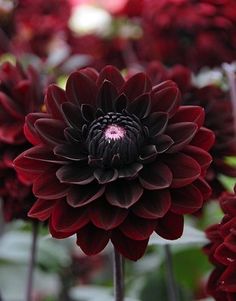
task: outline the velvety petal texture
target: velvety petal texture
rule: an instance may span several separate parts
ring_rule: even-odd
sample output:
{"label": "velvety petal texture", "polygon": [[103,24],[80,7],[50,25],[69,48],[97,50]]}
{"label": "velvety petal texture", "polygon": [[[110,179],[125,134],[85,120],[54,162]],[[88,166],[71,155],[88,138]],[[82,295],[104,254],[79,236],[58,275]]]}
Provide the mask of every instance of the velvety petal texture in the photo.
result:
{"label": "velvety petal texture", "polygon": [[[52,84],[48,89],[45,100],[46,112],[40,115],[29,115],[26,120],[26,136],[36,145],[20,155],[15,161],[16,168],[22,177],[31,178],[33,182],[33,190],[38,200],[29,212],[30,216],[43,220],[49,219],[49,228],[53,237],[62,238],[77,233],[77,243],[86,254],[91,255],[96,254],[105,248],[109,240],[122,255],[132,260],[137,260],[144,254],[151,234],[155,231],[165,239],[178,239],[183,233],[183,215],[199,210],[209,194],[203,178],[211,161],[211,157],[205,148],[192,143],[197,134],[201,140],[207,139],[202,126],[204,115],[202,109],[195,106],[186,107],[187,111],[180,105],[180,92],[174,81],[167,81],[153,87],[146,73],[139,73],[125,80],[119,71],[111,66],[106,66],[99,74],[90,67],[73,73],[68,78],[65,91]],[[213,134],[208,130],[208,136],[212,135],[211,145],[214,139]]]}

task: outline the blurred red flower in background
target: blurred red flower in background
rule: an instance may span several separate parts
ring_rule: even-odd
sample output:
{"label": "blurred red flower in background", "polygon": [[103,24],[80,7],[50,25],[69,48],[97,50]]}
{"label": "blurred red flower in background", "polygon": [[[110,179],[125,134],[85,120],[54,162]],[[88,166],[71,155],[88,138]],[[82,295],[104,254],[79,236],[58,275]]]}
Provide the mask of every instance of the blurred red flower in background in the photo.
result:
{"label": "blurred red flower in background", "polygon": [[28,180],[33,180],[33,192],[39,198],[30,211],[29,216],[44,220],[50,219],[50,233],[57,238],[62,238],[77,234],[77,243],[87,255],[98,254],[107,244],[110,239],[118,251],[129,259],[136,260],[142,256],[145,251],[149,237],[154,230],[165,239],[178,239],[183,233],[183,214],[192,213],[201,208],[205,199],[209,197],[211,190],[203,178],[211,161],[211,157],[208,152],[214,141],[214,134],[209,130],[202,127],[204,120],[204,110],[197,106],[180,106],[180,93],[175,83],[169,80],[153,87],[148,77],[143,73],[136,74],[126,81],[115,67],[108,66],[98,74],[94,69],[88,68],[71,74],[67,82],[65,91],[54,85],[49,87],[45,101],[46,113],[29,114],[26,121],[25,134],[34,147],[24,152],[16,159],[15,164],[19,173]]}
{"label": "blurred red flower in background", "polygon": [[25,182],[23,183],[21,177],[18,177],[13,167],[13,161],[17,155],[29,147],[31,146],[27,141],[24,135],[23,129],[26,115],[30,112],[39,111],[43,103],[43,88],[41,84],[42,82],[36,70],[30,67],[25,72],[18,63],[15,67],[9,63],[5,63],[0,68],[0,155],[0,195],[3,201],[3,211],[6,222],[16,218],[27,218],[27,212],[32,205],[34,200],[34,197],[31,191],[31,185]]}
{"label": "blurred red flower in background", "polygon": [[210,295],[214,297],[216,301],[231,301],[235,300],[236,296],[236,285],[235,281],[236,261],[236,250],[235,246],[236,230],[236,198],[235,194],[224,193],[222,196],[220,201],[221,207],[224,213],[224,216],[220,224],[217,224],[209,227],[206,231],[207,236],[210,242],[204,249],[205,253],[209,256],[209,259],[215,268],[211,274],[208,282],[207,291]]}
{"label": "blurred red flower in background", "polygon": [[165,80],[172,80],[177,83],[182,93],[183,103],[185,105],[195,105],[200,106],[205,109],[205,126],[213,131],[215,135],[215,142],[210,151],[213,161],[209,169],[208,169],[206,178],[213,191],[213,197],[218,197],[225,189],[219,179],[221,174],[231,177],[236,177],[236,168],[228,164],[225,160],[227,156],[236,156],[236,137],[234,127],[234,120],[232,104],[229,98],[228,92],[224,91],[219,87],[214,85],[208,85],[202,88],[200,88],[193,84],[191,78],[191,70],[186,67],[179,65],[175,65],[170,68],[166,68],[163,64],[158,61],[154,61],[146,66],[147,73],[152,80],[153,84],[157,84]]}
{"label": "blurred red flower in background", "polygon": [[233,61],[236,57],[235,53],[236,49],[236,4],[234,0],[213,1],[207,0],[196,1],[182,0],[162,0],[158,1],[146,0],[143,12],[143,26],[144,33],[141,41],[140,48],[141,57],[145,57],[148,60],[159,59],[164,63],[170,65],[181,63],[191,67],[196,70],[203,66],[211,66],[219,65],[224,62],[228,62]]}

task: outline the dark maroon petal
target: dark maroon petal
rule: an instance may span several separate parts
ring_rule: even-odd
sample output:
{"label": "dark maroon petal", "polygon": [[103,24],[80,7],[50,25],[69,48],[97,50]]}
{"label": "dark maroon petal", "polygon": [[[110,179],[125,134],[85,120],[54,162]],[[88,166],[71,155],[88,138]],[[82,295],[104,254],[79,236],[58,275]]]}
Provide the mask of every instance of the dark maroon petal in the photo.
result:
{"label": "dark maroon petal", "polygon": [[141,153],[139,157],[140,162],[145,163],[149,163],[154,161],[157,155],[157,151],[155,145],[148,145],[144,147],[143,147],[141,151]]}
{"label": "dark maroon petal", "polygon": [[76,105],[72,103],[67,102],[62,104],[62,109],[65,121],[66,121],[68,125],[73,127],[77,129],[81,129],[85,121],[83,118],[82,113],[78,105]]}
{"label": "dark maroon petal", "polygon": [[94,172],[94,176],[100,184],[105,184],[114,181],[118,178],[118,171],[115,169],[96,169]]}
{"label": "dark maroon petal", "polygon": [[51,149],[43,145],[37,145],[39,146],[35,146],[24,152],[24,157],[30,159],[38,161],[56,163],[61,164],[66,162],[65,160],[55,156]]}
{"label": "dark maroon petal", "polygon": [[81,143],[83,139],[82,132],[82,131],[73,128],[67,127],[64,131],[64,135],[65,137],[68,142],[73,144],[76,143],[76,144]]}
{"label": "dark maroon petal", "polygon": [[37,178],[36,179],[33,184],[33,192],[38,198],[51,199],[57,199],[65,196],[66,195],[68,190],[68,186],[64,184],[60,183],[56,176],[56,169],[54,168],[50,168],[52,169],[46,170]]}
{"label": "dark maroon petal", "polygon": [[28,213],[28,216],[32,218],[37,218],[38,220],[43,221],[47,220],[50,216],[54,206],[56,205],[56,201],[52,200],[42,199],[38,199],[34,204]]}
{"label": "dark maroon petal", "polygon": [[163,189],[168,187],[171,185],[172,181],[172,175],[171,171],[168,167],[168,166],[161,162],[157,161],[155,162],[147,165],[143,168],[139,174],[139,180],[143,187],[149,190]]}
{"label": "dark maroon petal", "polygon": [[121,74],[118,69],[113,66],[105,66],[101,71],[98,78],[97,83],[98,87],[99,87],[103,84],[104,80],[107,80],[110,81],[119,91],[122,86],[123,86],[124,82],[124,80]]}
{"label": "dark maroon petal", "polygon": [[138,73],[133,76],[127,81],[125,83],[123,87],[122,88],[120,93],[124,93],[128,98],[128,99],[132,101],[146,92],[149,92],[151,89],[151,83],[148,77],[143,73]]}
{"label": "dark maroon petal", "polygon": [[137,181],[132,181],[118,180],[112,183],[111,183],[107,186],[106,193],[106,197],[108,202],[112,205],[123,208],[128,208],[130,207],[139,200],[143,192],[142,188]]}
{"label": "dark maroon petal", "polygon": [[91,255],[95,255],[102,251],[106,246],[110,238],[110,231],[106,231],[98,228],[92,225],[93,224],[88,224],[77,232],[77,243],[85,254],[90,256]]}
{"label": "dark maroon petal", "polygon": [[68,205],[65,200],[58,201],[52,212],[51,219],[52,227],[57,231],[68,232],[72,233],[71,232],[75,233],[80,229],[86,225],[89,221],[87,210],[83,208],[73,208]]}
{"label": "dark maroon petal", "polygon": [[80,74],[81,73],[85,75],[91,79],[92,81],[96,82],[97,79],[99,74],[95,69],[90,67],[86,67],[86,68],[80,70]]}
{"label": "dark maroon petal", "polygon": [[143,165],[139,163],[135,163],[128,165],[125,167],[118,170],[119,176],[119,178],[132,178],[136,176],[139,171],[143,168]]}
{"label": "dark maroon petal", "polygon": [[189,145],[190,146],[186,146],[184,150],[184,153],[190,156],[196,160],[201,167],[201,168],[205,170],[208,168],[212,161],[212,158],[210,154],[206,151],[198,147],[193,146]]}
{"label": "dark maroon petal", "polygon": [[48,113],[52,114],[52,118],[53,117],[56,119],[62,119],[61,104],[67,101],[65,93],[65,91],[55,85],[50,85],[47,90],[45,101],[45,103],[47,110]]}
{"label": "dark maroon petal", "polygon": [[76,163],[71,163],[73,164],[66,165],[57,170],[56,175],[61,184],[62,183],[77,184],[84,185],[90,183],[94,180],[93,170],[89,167],[88,166],[84,166],[76,165]]}
{"label": "dark maroon petal", "polygon": [[199,177],[201,173],[201,169],[198,163],[192,158],[182,153],[177,153],[179,154],[174,154],[170,155],[166,161],[165,161],[171,171],[173,175],[173,180],[171,186],[171,187],[176,188],[178,188],[190,184]]}
{"label": "dark maroon petal", "polygon": [[230,292],[235,293],[236,291],[236,262],[232,262],[225,270],[221,276],[219,280],[219,285],[221,289],[227,292]]}
{"label": "dark maroon petal", "polygon": [[156,227],[157,221],[152,219],[147,219],[141,218],[132,214],[129,214],[129,215],[123,223],[119,226],[119,230],[126,236],[134,240],[143,240],[148,239]]}
{"label": "dark maroon petal", "polygon": [[56,146],[57,144],[61,144],[65,142],[64,131],[65,126],[64,122],[58,120],[52,119],[48,119],[44,118],[36,121],[35,126],[36,129],[42,140],[46,142],[49,146]]}
{"label": "dark maroon petal", "polygon": [[27,178],[29,183],[30,183],[34,180],[46,170],[47,170],[54,166],[54,164],[47,162],[38,161],[24,157],[25,152],[21,153],[14,161],[14,166],[17,171],[19,171],[20,175],[25,177],[26,180]]}
{"label": "dark maroon petal", "polygon": [[31,113],[26,116],[24,128],[24,133],[27,139],[31,144],[36,145],[40,144],[41,142],[41,140],[34,126],[35,123],[38,119],[43,118],[47,118],[51,116],[49,114],[41,113]]}
{"label": "dark maroon petal", "polygon": [[115,99],[117,98],[118,94],[115,86],[110,82],[106,80],[105,80],[100,89],[97,98],[97,102],[103,111],[103,112],[107,113],[109,112],[113,112],[114,110]]}
{"label": "dark maroon petal", "polygon": [[154,87],[152,93],[152,112],[164,112],[168,113],[170,119],[176,112],[179,106],[180,102],[180,92],[177,86],[174,84],[170,82],[170,84],[163,86],[158,87],[158,86]]}
{"label": "dark maroon petal", "polygon": [[[233,229],[235,226],[235,224],[236,218],[232,219],[228,223],[223,226],[231,229],[228,230],[232,232],[228,235],[227,236],[224,241],[225,246],[231,250],[231,251],[236,252],[236,237],[235,232],[233,233]],[[227,232],[227,229],[221,229],[225,232]],[[227,225],[228,224],[230,225]]]}
{"label": "dark maroon petal", "polygon": [[95,118],[95,111],[94,107],[90,106],[92,105],[86,104],[82,104],[81,108],[81,112],[83,117],[85,121],[90,122],[92,122]]}
{"label": "dark maroon petal", "polygon": [[69,101],[74,103],[75,104],[88,104],[95,105],[96,103],[97,92],[98,90],[96,85],[94,81],[92,81],[90,77],[86,76],[84,73],[80,72],[73,72],[69,77],[67,81],[66,88],[66,94]]}
{"label": "dark maroon petal", "polygon": [[88,154],[83,153],[84,148],[78,144],[75,145],[71,144],[62,144],[55,147],[53,153],[54,151],[54,154],[60,157],[68,159],[74,161],[86,161],[88,156],[86,155]]}
{"label": "dark maroon petal", "polygon": [[138,216],[144,218],[150,219],[154,219],[162,217],[166,214],[169,209],[171,205],[171,198],[170,194],[168,190],[160,190],[154,191],[156,190],[152,191],[145,191],[144,193],[138,202],[132,207],[132,211]]}
{"label": "dark maroon petal", "polygon": [[68,192],[67,197],[67,202],[70,206],[75,207],[81,207],[86,205],[92,202],[97,199],[103,194],[105,190],[105,186],[100,185],[96,183],[90,183],[92,184],[84,185],[73,185]]}
{"label": "dark maroon petal", "polygon": [[213,132],[211,130],[201,127],[191,142],[191,145],[193,145],[201,148],[207,151],[211,148],[215,141],[215,137]]}
{"label": "dark maroon petal", "polygon": [[195,123],[200,127],[203,125],[205,114],[204,108],[203,108],[199,106],[181,106],[173,117],[172,116],[171,123],[186,122],[191,122]]}
{"label": "dark maroon petal", "polygon": [[208,200],[211,195],[212,191],[212,190],[208,183],[201,177],[199,178],[195,181],[194,180],[194,185],[200,190],[204,200]]}
{"label": "dark maroon petal", "polygon": [[158,220],[156,228],[156,233],[162,237],[169,240],[173,240],[177,239],[181,237],[183,232],[184,222],[183,216],[181,215],[176,214],[169,211],[163,218],[159,219]]}
{"label": "dark maroon petal", "polygon": [[214,256],[216,260],[217,260],[224,265],[228,265],[234,261],[236,260],[236,253],[226,247],[224,243],[222,243],[215,249]]}
{"label": "dark maroon petal", "polygon": [[126,98],[125,94],[121,94],[115,101],[115,106],[114,104],[116,112],[120,112],[121,113],[125,108],[126,110],[126,108],[128,101],[127,96]]}
{"label": "dark maroon petal", "polygon": [[105,201],[101,200],[98,200],[91,205],[89,209],[89,216],[91,220],[91,221],[96,227],[101,228],[105,230],[110,230],[117,227],[118,226],[123,222],[126,217],[129,211],[125,209],[112,206]]}
{"label": "dark maroon petal", "polygon": [[124,257],[134,261],[136,261],[141,258],[144,254],[146,250],[148,243],[149,239],[143,240],[133,240],[124,235],[121,231],[117,230],[113,230],[111,240],[116,250],[124,256]]}
{"label": "dark maroon petal", "polygon": [[132,102],[129,104],[127,110],[141,119],[147,117],[150,112],[151,104],[150,98],[150,94],[146,93],[138,97]]}
{"label": "dark maroon petal", "polygon": [[166,152],[174,143],[173,139],[171,138],[167,135],[161,135],[163,134],[155,136],[151,138],[151,142],[154,144],[155,144],[158,155],[159,154]]}
{"label": "dark maroon petal", "polygon": [[61,239],[69,237],[75,234],[74,230],[72,228],[72,231],[58,231],[53,227],[52,223],[52,219],[50,217],[49,222],[49,230],[52,236],[53,237],[59,239]]}
{"label": "dark maroon petal", "polygon": [[181,122],[183,123],[178,123],[169,125],[166,130],[166,134],[171,137],[174,141],[174,144],[169,148],[168,153],[172,153],[177,152],[184,148],[187,144],[189,144],[191,140],[192,140],[196,133],[198,128],[196,124],[195,123],[187,122]]}
{"label": "dark maroon petal", "polygon": [[202,207],[203,203],[203,198],[201,193],[198,188],[196,188],[193,184],[185,187],[183,187],[179,189],[171,189],[171,198],[172,200],[171,211],[177,214],[187,214],[192,213],[196,211]]}
{"label": "dark maroon petal", "polygon": [[147,126],[149,130],[150,136],[154,136],[163,133],[167,125],[168,121],[168,116],[166,113],[158,112],[154,112],[145,120],[144,124],[147,125]]}

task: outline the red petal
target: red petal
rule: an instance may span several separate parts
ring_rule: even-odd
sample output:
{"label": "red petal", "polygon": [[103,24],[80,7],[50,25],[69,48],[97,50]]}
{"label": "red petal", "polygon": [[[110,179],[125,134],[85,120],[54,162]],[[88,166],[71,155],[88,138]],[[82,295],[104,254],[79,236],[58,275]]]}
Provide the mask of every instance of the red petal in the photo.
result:
{"label": "red petal", "polygon": [[120,93],[124,93],[128,98],[131,101],[136,99],[137,97],[142,95],[143,93],[148,92],[151,90],[151,83],[148,77],[143,73],[138,73],[133,76],[125,83],[120,92]]}
{"label": "red petal", "polygon": [[142,188],[137,181],[132,181],[118,180],[116,181],[111,183],[107,186],[106,193],[106,197],[108,202],[112,205],[123,208],[128,208],[130,207],[139,200],[143,192]]}
{"label": "red petal", "polygon": [[138,240],[133,240],[125,236],[121,231],[117,230],[116,230],[112,232],[112,235],[111,240],[114,246],[118,251],[120,253],[125,257],[131,260],[137,261],[139,259],[143,256],[146,250],[148,243],[149,239],[136,241]]}
{"label": "red petal", "polygon": [[157,226],[156,229],[156,233],[160,235],[162,237],[166,239],[173,240],[180,238],[182,236],[184,224],[184,220],[182,215],[178,215],[169,211],[163,218],[159,219],[158,220]]}
{"label": "red petal", "polygon": [[64,132],[65,126],[64,122],[58,120],[52,119],[43,118],[38,120],[35,123],[35,128],[40,136],[41,139],[50,146],[54,147],[55,146],[59,144],[61,144],[65,142]]}
{"label": "red petal", "polygon": [[68,188],[68,186],[64,184],[60,183],[56,176],[56,169],[54,168],[50,168],[52,169],[46,170],[34,181],[33,186],[33,192],[38,198],[51,199],[57,199],[63,197],[67,194]]}
{"label": "red petal", "polygon": [[119,90],[123,85],[124,84],[124,80],[121,74],[118,69],[113,66],[109,66],[109,65],[105,67],[100,71],[99,77],[97,81],[97,85],[100,87],[103,84],[104,80],[108,80],[109,81]]}
{"label": "red petal", "polygon": [[94,180],[93,170],[88,166],[84,166],[76,165],[76,163],[72,163],[72,164],[62,166],[61,168],[57,170],[56,175],[60,182],[61,183],[77,184],[84,185],[90,183]]}
{"label": "red petal", "polygon": [[54,154],[51,149],[43,145],[37,145],[39,146],[35,146],[24,152],[24,157],[30,159],[38,161],[53,163],[57,163],[59,164],[66,163],[66,161],[54,155]]}
{"label": "red petal", "polygon": [[202,207],[203,203],[203,198],[201,192],[193,185],[188,185],[190,186],[183,187],[179,189],[172,189],[171,192],[172,202],[171,211],[177,214],[185,214],[192,213],[196,211]]}
{"label": "red petal", "polygon": [[95,255],[102,251],[106,246],[110,238],[110,231],[106,231],[98,228],[92,225],[93,224],[88,224],[83,228],[78,231],[77,236],[77,243],[86,255]]}
{"label": "red petal", "polygon": [[150,111],[151,106],[150,95],[151,94],[145,93],[147,94],[143,94],[135,99],[134,101],[129,104],[127,110],[132,113],[139,117],[141,119],[147,117]]}
{"label": "red petal", "polygon": [[68,205],[64,199],[63,199],[56,204],[52,212],[51,217],[51,224],[55,231],[62,232],[69,232],[74,234],[76,232],[87,224],[89,220],[87,212],[88,211],[83,208],[73,208]]}
{"label": "red petal", "polygon": [[68,102],[62,104],[62,110],[64,117],[64,119],[69,126],[71,126],[76,129],[81,129],[85,121],[83,118],[82,113],[78,105],[73,104],[73,103]]}
{"label": "red petal", "polygon": [[162,217],[166,214],[169,209],[171,205],[171,198],[170,194],[168,190],[161,190],[155,191],[145,191],[140,200],[136,203],[134,207],[132,207],[132,211],[138,216],[144,218],[150,219],[154,219]]}
{"label": "red petal", "polygon": [[103,194],[105,190],[105,186],[100,185],[96,183],[92,183],[84,186],[80,185],[73,185],[69,191],[67,197],[67,201],[70,206],[75,207],[81,207],[86,205],[97,199]]}
{"label": "red petal", "polygon": [[96,169],[94,172],[94,176],[100,184],[105,184],[114,181],[118,178],[118,171],[115,169]]}
{"label": "red petal", "polygon": [[119,226],[119,228],[123,234],[131,239],[136,240],[143,240],[148,239],[156,227],[157,221],[152,219],[147,219],[141,218],[131,214],[129,214],[125,221]]}
{"label": "red petal", "polygon": [[205,112],[203,108],[198,106],[181,106],[171,120],[171,123],[186,122],[191,122],[196,123],[200,128],[203,124],[205,116]]}
{"label": "red petal", "polygon": [[174,142],[174,144],[169,148],[167,152],[169,153],[173,153],[177,152],[181,150],[188,144],[189,144],[195,135],[197,131],[197,125],[194,123],[188,122],[184,122],[182,123],[178,123],[169,125],[166,130],[166,134],[172,138]]}
{"label": "red petal", "polygon": [[189,156],[182,154],[184,153],[179,153],[177,154],[173,154],[168,156],[168,159],[165,160],[167,165],[168,165],[173,175],[173,180],[171,186],[171,187],[176,188],[182,187],[192,183],[195,180],[199,177],[201,173],[201,169],[199,165],[194,159]]}
{"label": "red petal", "polygon": [[38,119],[43,118],[47,118],[51,116],[49,114],[41,113],[31,113],[26,116],[24,128],[24,133],[27,139],[31,144],[36,145],[40,144],[41,142],[41,140],[34,126],[35,123]]}
{"label": "red petal", "polygon": [[91,79],[92,81],[96,82],[96,81],[98,78],[99,74],[95,69],[90,67],[85,67],[87,68],[80,69],[80,73],[84,74],[85,75]]}
{"label": "red petal", "polygon": [[225,290],[223,291],[235,293],[236,291],[236,262],[232,262],[226,269],[221,276],[219,280],[219,285],[220,289]]}
{"label": "red petal", "polygon": [[143,187],[149,190],[163,189],[168,187],[171,185],[172,181],[172,175],[171,171],[168,167],[168,166],[161,162],[156,161],[156,162],[144,166],[144,167],[139,174],[139,180]]}
{"label": "red petal", "polygon": [[215,141],[215,137],[213,132],[210,130],[203,127],[196,133],[196,134],[192,141],[191,140],[191,145],[193,145],[201,148],[207,151],[212,147]]}
{"label": "red petal", "polygon": [[170,119],[174,114],[175,114],[180,104],[180,92],[177,86],[170,81],[168,81],[166,85],[167,86],[161,85],[155,86],[152,92],[152,112],[164,112],[168,113]]}
{"label": "red petal", "polygon": [[61,104],[67,101],[65,93],[65,91],[55,85],[50,85],[47,90],[46,96],[45,99],[45,103],[47,110],[47,112],[51,113],[52,115],[55,119],[63,119],[62,117]]}
{"label": "red petal", "polygon": [[51,200],[43,199],[38,199],[28,213],[28,216],[32,218],[36,218],[41,221],[43,221],[47,220],[50,216],[54,206],[56,205],[56,202]]}
{"label": "red petal", "polygon": [[88,104],[95,105],[96,101],[97,93],[98,90],[96,85],[94,81],[92,81],[90,77],[86,76],[83,72],[75,72],[70,75],[70,76],[67,81],[66,88],[66,94],[69,101],[74,103],[75,104]]}
{"label": "red petal", "polygon": [[77,143],[76,147],[72,144],[61,144],[63,145],[59,145],[54,148],[54,154],[60,157],[62,157],[61,159],[62,161],[64,157],[65,163],[70,161],[66,160],[65,159],[68,159],[74,161],[87,161],[87,155],[83,153],[84,147],[78,144]]}
{"label": "red petal", "polygon": [[100,201],[102,200],[94,202],[90,207],[89,210],[89,216],[91,220],[91,221],[96,227],[101,228],[105,230],[110,230],[117,227],[118,226],[123,222],[126,217],[128,213],[128,210],[109,205],[106,201]]}
{"label": "red petal", "polygon": [[212,161],[212,158],[210,154],[206,151],[198,147],[193,146],[189,145],[190,146],[186,146],[184,150],[184,153],[190,156],[196,160],[203,170],[205,170],[208,168]]}

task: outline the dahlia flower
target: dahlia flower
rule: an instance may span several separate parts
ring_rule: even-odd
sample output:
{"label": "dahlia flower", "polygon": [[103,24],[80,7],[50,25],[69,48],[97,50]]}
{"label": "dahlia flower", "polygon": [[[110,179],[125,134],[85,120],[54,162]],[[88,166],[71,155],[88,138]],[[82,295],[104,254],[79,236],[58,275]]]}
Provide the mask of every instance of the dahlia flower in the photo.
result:
{"label": "dahlia flower", "polygon": [[25,132],[28,139],[34,146],[21,154],[15,161],[16,168],[23,179],[33,181],[33,192],[38,199],[29,212],[29,216],[43,221],[49,219],[49,228],[53,237],[62,238],[77,234],[77,243],[86,254],[91,255],[99,253],[111,241],[119,253],[132,260],[138,260],[144,253],[150,236],[154,231],[166,239],[177,239],[183,234],[183,214],[192,213],[201,208],[205,199],[209,197],[211,191],[209,186],[203,179],[212,157],[207,153],[214,141],[214,134],[209,130],[202,127],[204,120],[204,110],[197,106],[180,106],[180,93],[175,83],[169,80],[153,87],[148,77],[142,72],[125,81],[117,69],[108,65],[99,74],[93,69],[87,68],[71,74],[67,82],[65,91],[53,84],[48,88],[45,100],[46,113],[29,114],[26,119]]}
{"label": "dahlia flower", "polygon": [[210,151],[213,161],[209,169],[208,169],[206,178],[208,182],[213,190],[213,197],[218,197],[225,189],[221,182],[219,180],[219,175],[225,175],[231,177],[236,177],[236,168],[231,166],[226,162],[225,157],[236,156],[236,137],[234,127],[234,122],[232,105],[228,93],[213,85],[208,85],[202,88],[198,88],[192,83],[191,76],[191,71],[186,67],[179,65],[174,65],[173,67],[169,68],[164,67],[160,62],[155,61],[147,65],[147,73],[151,79],[153,84],[157,84],[164,80],[174,80],[178,85],[182,93],[184,105],[197,105],[203,107],[205,111],[205,119],[204,126],[205,126],[213,131],[215,135],[215,143]]}
{"label": "dahlia flower", "polygon": [[141,54],[149,60],[158,59],[169,65],[180,63],[190,66],[196,70],[204,66],[214,66],[219,65],[225,61],[229,62],[235,60],[236,41],[235,37],[236,23],[236,4],[234,0],[213,1],[207,0],[194,1],[186,0],[163,0],[157,1],[147,0],[144,8],[143,25],[144,33],[139,50]]}
{"label": "dahlia flower", "polygon": [[236,198],[235,194],[224,193],[222,196],[220,201],[221,207],[224,213],[224,216],[220,224],[217,224],[209,227],[206,231],[208,237],[210,242],[204,249],[205,253],[208,255],[211,262],[215,267],[209,278],[207,288],[207,292],[212,296],[218,301],[231,301],[235,300],[236,296],[236,286],[235,281],[236,261],[235,233],[236,227],[235,228],[236,220]]}
{"label": "dahlia flower", "polygon": [[6,222],[16,218],[27,218],[27,212],[33,204],[34,198],[31,187],[25,180],[24,185],[20,176],[19,178],[13,167],[13,161],[16,157],[19,154],[30,146],[24,135],[23,131],[25,116],[30,112],[38,111],[42,105],[43,93],[43,89],[40,83],[41,81],[36,71],[31,67],[25,72],[18,63],[15,67],[7,62],[0,67],[0,155],[0,196],[3,201],[3,211]]}

